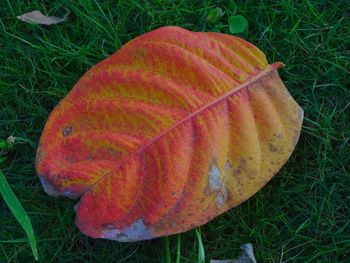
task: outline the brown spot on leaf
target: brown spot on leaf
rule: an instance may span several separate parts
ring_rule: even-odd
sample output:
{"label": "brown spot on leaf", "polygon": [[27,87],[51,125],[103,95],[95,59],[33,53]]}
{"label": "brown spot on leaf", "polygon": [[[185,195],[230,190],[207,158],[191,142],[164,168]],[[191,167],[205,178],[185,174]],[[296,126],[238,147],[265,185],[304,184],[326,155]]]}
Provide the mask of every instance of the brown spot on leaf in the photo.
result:
{"label": "brown spot on leaf", "polygon": [[72,156],[66,156],[65,160],[70,163],[75,163],[76,161],[76,159]]}
{"label": "brown spot on leaf", "polygon": [[281,133],[276,133],[278,134],[274,134],[274,137],[281,139],[283,138],[283,134]]}
{"label": "brown spot on leaf", "polygon": [[72,128],[73,130],[72,126],[68,126],[63,129],[63,135],[65,136],[69,136],[72,132]]}
{"label": "brown spot on leaf", "polygon": [[226,160],[225,165],[225,170],[229,170],[231,168],[231,164],[230,164],[229,160]]}
{"label": "brown spot on leaf", "polygon": [[276,152],[278,150],[274,145],[270,143],[269,146],[269,150],[272,152]]}
{"label": "brown spot on leaf", "polygon": [[106,150],[109,155],[112,155],[116,158],[120,158],[122,154],[121,152],[116,149],[112,147],[107,147]]}
{"label": "brown spot on leaf", "polygon": [[144,60],[147,55],[147,49],[145,48],[138,48],[140,49],[136,49],[134,54],[134,58],[137,59]]}

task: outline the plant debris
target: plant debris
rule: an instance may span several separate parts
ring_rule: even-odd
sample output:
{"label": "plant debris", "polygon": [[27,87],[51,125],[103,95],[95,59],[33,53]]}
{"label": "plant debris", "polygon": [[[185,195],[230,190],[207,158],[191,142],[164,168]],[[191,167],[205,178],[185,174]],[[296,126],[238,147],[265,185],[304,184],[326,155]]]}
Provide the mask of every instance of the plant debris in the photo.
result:
{"label": "plant debris", "polygon": [[239,258],[232,260],[211,260],[210,263],[257,263],[257,262],[254,255],[253,248],[252,244],[248,243],[247,244],[243,244],[239,247],[243,250],[243,252]]}
{"label": "plant debris", "polygon": [[20,16],[17,16],[17,18],[23,21],[28,23],[37,24],[50,25],[64,22],[66,21],[69,14],[70,14],[70,10],[66,9],[67,11],[67,13],[62,17],[51,16],[47,16],[43,15],[40,11],[36,10],[31,12],[26,13]]}

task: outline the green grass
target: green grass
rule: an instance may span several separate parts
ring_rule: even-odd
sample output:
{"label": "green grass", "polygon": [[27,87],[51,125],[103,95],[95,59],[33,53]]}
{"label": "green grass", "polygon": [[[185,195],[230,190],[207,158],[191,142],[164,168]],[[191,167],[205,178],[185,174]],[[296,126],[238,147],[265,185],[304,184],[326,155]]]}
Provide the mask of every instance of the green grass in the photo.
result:
{"label": "green grass", "polygon": [[13,192],[6,179],[3,173],[0,170],[0,192],[5,202],[8,206],[13,215],[26,233],[29,243],[31,246],[33,255],[36,260],[38,260],[38,255],[35,236],[32,225],[28,216],[24,209]]}
{"label": "green grass", "polygon": [[[173,263],[179,250],[181,255],[181,262],[198,262],[200,243],[195,230],[176,236],[144,242],[124,243],[89,238],[80,233],[74,224],[74,200],[50,198],[42,189],[34,169],[34,161],[36,146],[48,114],[86,70],[112,53],[127,41],[143,33],[165,25],[176,25],[197,31],[208,31],[219,30],[224,33],[229,33],[228,18],[233,15],[241,15],[248,19],[250,29],[241,35],[262,49],[267,55],[270,62],[281,61],[288,65],[279,72],[290,92],[305,111],[305,119],[300,140],[294,153],[286,165],[274,179],[256,195],[243,204],[229,211],[201,228],[200,239],[203,243],[206,260],[234,258],[240,255],[240,244],[249,242],[253,244],[258,262],[349,262],[350,254],[350,72],[350,5],[348,0],[262,1],[194,1],[190,0],[174,1],[167,0],[161,1],[97,1],[87,0],[65,1],[43,1],[1,0],[0,8],[0,139],[6,140],[11,135],[23,138],[36,143],[18,143],[6,156],[6,160],[0,163],[0,168],[31,219],[36,236],[40,262],[169,262],[169,254]],[[2,199],[0,205],[0,262],[30,262],[35,261],[25,233]],[[16,19],[18,15],[37,9],[46,14],[59,16],[66,12],[63,7],[67,7],[71,12],[68,22],[48,27],[27,24]],[[207,22],[208,13],[217,6],[226,13],[213,24]]]}

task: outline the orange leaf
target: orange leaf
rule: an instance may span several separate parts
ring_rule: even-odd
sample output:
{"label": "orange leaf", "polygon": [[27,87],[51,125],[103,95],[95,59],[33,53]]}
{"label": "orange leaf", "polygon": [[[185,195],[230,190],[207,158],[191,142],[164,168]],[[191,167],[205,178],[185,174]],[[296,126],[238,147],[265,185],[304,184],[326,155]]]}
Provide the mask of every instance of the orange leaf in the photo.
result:
{"label": "orange leaf", "polygon": [[129,241],[143,240],[182,232],[206,223],[223,212],[245,201],[265,185],[289,158],[299,137],[303,115],[302,110],[292,98],[281,81],[276,70],[282,63],[268,64],[263,53],[253,45],[240,38],[216,33],[196,33],[177,27],[163,27],[132,40],[111,56],[90,69],[51,113],[44,129],[37,154],[36,168],[45,191],[51,195],[78,198],[76,223],[82,232],[92,237]]}

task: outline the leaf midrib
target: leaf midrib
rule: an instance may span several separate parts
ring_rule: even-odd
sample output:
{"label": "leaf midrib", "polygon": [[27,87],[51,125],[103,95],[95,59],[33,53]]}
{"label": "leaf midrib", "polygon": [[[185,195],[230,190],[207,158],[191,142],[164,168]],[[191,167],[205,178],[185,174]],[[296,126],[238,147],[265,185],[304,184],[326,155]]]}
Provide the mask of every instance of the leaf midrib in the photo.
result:
{"label": "leaf midrib", "polygon": [[268,67],[257,74],[245,82],[241,84],[210,102],[206,104],[186,117],[180,120],[165,130],[148,142],[135,151],[128,154],[111,170],[97,180],[92,184],[84,191],[82,193],[78,198],[82,197],[85,193],[89,192],[91,188],[92,188],[110,174],[132,158],[140,154],[151,145],[170,132],[177,127],[208,109],[214,106],[243,89],[247,88],[251,85],[257,82],[270,74],[280,68],[284,66],[284,64],[280,62],[275,62],[275,63],[268,65]]}

